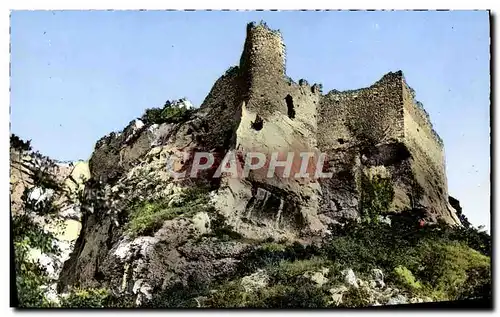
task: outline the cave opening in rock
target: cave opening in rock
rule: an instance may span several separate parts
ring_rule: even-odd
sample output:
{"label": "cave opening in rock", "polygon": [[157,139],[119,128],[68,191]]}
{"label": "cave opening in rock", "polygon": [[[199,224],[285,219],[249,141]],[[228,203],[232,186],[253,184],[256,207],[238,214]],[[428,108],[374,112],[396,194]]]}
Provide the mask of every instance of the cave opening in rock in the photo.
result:
{"label": "cave opening in rock", "polygon": [[292,119],[296,118],[295,117],[295,111],[293,103],[293,99],[291,95],[288,94],[285,98],[285,100],[287,105],[288,113],[288,117]]}
{"label": "cave opening in rock", "polygon": [[255,121],[251,123],[251,126],[254,130],[259,131],[263,128],[263,119],[258,115],[257,114]]}

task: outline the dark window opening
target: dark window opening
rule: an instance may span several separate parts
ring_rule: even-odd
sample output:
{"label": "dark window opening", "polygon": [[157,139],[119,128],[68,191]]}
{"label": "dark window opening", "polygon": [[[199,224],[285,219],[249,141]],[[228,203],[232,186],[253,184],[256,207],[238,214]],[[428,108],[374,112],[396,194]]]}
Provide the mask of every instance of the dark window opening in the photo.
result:
{"label": "dark window opening", "polygon": [[94,277],[98,282],[102,282],[105,278],[105,274],[99,270],[94,273]]}
{"label": "dark window opening", "polygon": [[260,131],[263,127],[263,120],[258,114],[255,121],[251,123],[251,127],[257,131]]}
{"label": "dark window opening", "polygon": [[287,105],[288,113],[288,117],[292,119],[296,118],[295,117],[295,112],[293,103],[293,99],[292,96],[288,95],[287,95],[285,99]]}
{"label": "dark window opening", "polygon": [[339,138],[338,140],[339,144],[344,144],[345,142],[346,141],[342,138]]}

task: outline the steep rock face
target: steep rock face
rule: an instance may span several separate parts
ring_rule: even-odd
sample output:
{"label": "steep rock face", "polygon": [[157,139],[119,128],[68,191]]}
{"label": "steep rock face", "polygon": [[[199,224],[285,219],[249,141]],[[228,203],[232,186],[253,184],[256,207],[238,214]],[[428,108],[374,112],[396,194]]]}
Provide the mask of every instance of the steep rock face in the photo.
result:
{"label": "steep rock face", "polygon": [[152,133],[149,131],[143,131],[145,127],[144,123],[140,120],[132,120],[122,133],[112,133],[99,140],[96,144],[95,150],[89,162],[89,166],[94,179],[104,183],[114,180],[130,168],[132,163],[147,152],[151,146]]}
{"label": "steep rock face", "polygon": [[[149,299],[152,293],[163,290],[177,283],[188,284],[195,280],[202,283],[234,273],[239,262],[255,243],[269,240],[310,242],[328,233],[327,224],[346,218],[358,218],[364,213],[365,181],[378,176],[389,180],[394,193],[388,211],[397,212],[420,208],[431,221],[441,219],[452,224],[458,224],[454,209],[448,203],[443,147],[424,112],[417,103],[401,72],[389,73],[371,87],[349,92],[332,91],[323,96],[319,85],[309,85],[304,79],[296,83],[285,76],[285,48],[280,34],[262,25],[249,24],[239,67],[233,67],[216,82],[201,106],[183,122],[155,124],[134,120],[120,133],[113,133],[98,142],[90,162],[91,181],[87,184],[84,199],[85,210],[82,229],[71,258],[66,262],[60,279],[59,290],[63,291],[70,286],[107,286],[116,292],[135,295],[138,302]],[[333,173],[333,177],[320,179],[302,179],[274,176],[269,179],[263,171],[253,170],[244,178],[224,175],[220,178],[212,178],[218,165],[199,174],[200,178],[174,179],[170,171],[188,171],[193,162],[193,154],[200,151],[210,152],[220,159],[232,151],[242,156],[251,152],[265,153],[268,158],[273,153],[326,152],[327,162],[321,170]],[[133,237],[128,228],[136,202],[162,200],[169,206],[177,205],[186,189],[203,185],[210,187],[210,203],[214,208],[207,212],[184,213],[164,221],[152,232]],[[238,238],[228,244],[221,232],[235,234]]]}

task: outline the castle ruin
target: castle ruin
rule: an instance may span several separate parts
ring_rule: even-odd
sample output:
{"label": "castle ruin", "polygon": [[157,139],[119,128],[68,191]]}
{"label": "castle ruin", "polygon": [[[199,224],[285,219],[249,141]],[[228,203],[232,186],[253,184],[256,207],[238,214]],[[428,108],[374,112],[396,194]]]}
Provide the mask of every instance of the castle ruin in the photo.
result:
{"label": "castle ruin", "polygon": [[[297,83],[286,76],[286,52],[281,35],[262,24],[248,24],[246,39],[239,66],[231,68],[217,80],[201,106],[180,122],[142,122],[140,118],[133,121],[121,133],[112,133],[98,141],[89,163],[91,182],[84,197],[91,211],[83,214],[82,229],[71,258],[65,263],[58,286],[60,292],[69,285],[96,287],[105,281],[117,289],[135,289],[135,281],[147,280],[154,289],[161,289],[173,281],[172,267],[186,275],[202,273],[212,277],[227,270],[226,264],[240,261],[225,262],[227,254],[210,260],[198,254],[198,243],[186,243],[198,234],[204,234],[217,227],[223,232],[232,232],[251,241],[303,241],[308,243],[329,234],[329,225],[347,219],[358,219],[371,212],[366,201],[375,200],[383,216],[416,211],[429,222],[442,220],[450,224],[461,225],[455,211],[448,202],[443,143],[433,129],[429,117],[406,83],[401,71],[388,73],[370,87],[352,91],[331,91],[325,94],[321,90],[321,85],[311,85],[302,79]],[[309,152],[326,153],[327,161],[322,169],[334,175],[330,178],[300,180],[296,178],[266,177],[254,169],[243,179],[224,176],[215,180],[207,169],[203,175],[184,183],[173,179],[165,167],[166,160],[184,153],[208,152],[224,156],[231,151],[242,153]],[[183,190],[201,185],[210,184],[210,212],[200,212],[193,216],[184,215],[158,223],[160,227],[132,241],[126,235],[127,222],[132,208],[130,202],[162,199],[174,204]],[[212,238],[198,239],[205,250],[226,250],[229,244],[217,245]],[[383,179],[385,197],[374,196],[369,185]],[[122,249],[130,249],[130,256],[138,256],[133,271],[124,253]],[[182,248],[191,244],[193,256],[187,256]],[[176,167],[180,169],[190,164],[189,160],[181,160]],[[247,249],[239,248],[231,257]]]}
{"label": "castle ruin", "polygon": [[[250,23],[247,27],[247,35],[239,66],[231,69],[217,81],[201,107],[208,113],[211,131],[219,131],[204,139],[210,144],[208,148],[233,148],[243,151],[260,151],[266,154],[276,150],[291,151],[306,151],[317,150],[327,153],[329,160],[329,170],[335,174],[333,178],[310,184],[299,184],[293,181],[278,179],[261,179],[255,174],[249,187],[265,188],[268,192],[287,193],[284,205],[291,204],[309,221],[325,223],[338,217],[351,217],[359,214],[362,191],[359,177],[371,177],[375,174],[390,178],[395,193],[388,212],[398,212],[418,208],[425,209],[426,216],[432,221],[440,219],[455,224],[459,222],[448,200],[443,143],[433,128],[428,115],[420,103],[416,101],[414,92],[406,83],[401,71],[386,74],[371,87],[342,92],[334,90],[322,95],[321,85],[311,85],[303,79],[296,83],[286,76],[286,50],[280,32],[269,29],[265,24]],[[224,144],[220,144],[220,135],[229,136]]]}

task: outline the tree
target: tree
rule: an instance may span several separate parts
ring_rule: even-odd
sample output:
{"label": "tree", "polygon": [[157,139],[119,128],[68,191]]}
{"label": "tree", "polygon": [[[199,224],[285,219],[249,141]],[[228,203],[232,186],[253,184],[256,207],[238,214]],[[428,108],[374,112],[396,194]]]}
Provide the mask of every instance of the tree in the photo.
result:
{"label": "tree", "polygon": [[36,162],[32,168],[33,187],[25,189],[21,198],[23,207],[15,214],[11,213],[12,225],[11,230],[14,254],[14,263],[17,297],[14,306],[23,307],[46,307],[52,305],[44,298],[44,288],[52,281],[46,270],[31,254],[33,250],[38,250],[42,253],[50,255],[58,255],[60,251],[56,243],[56,238],[54,234],[44,229],[44,224],[57,215],[57,209],[54,205],[54,194],[60,191],[60,187],[48,170],[55,164],[49,159],[36,152],[32,152],[30,144],[12,134],[11,139],[11,149],[32,156]]}

